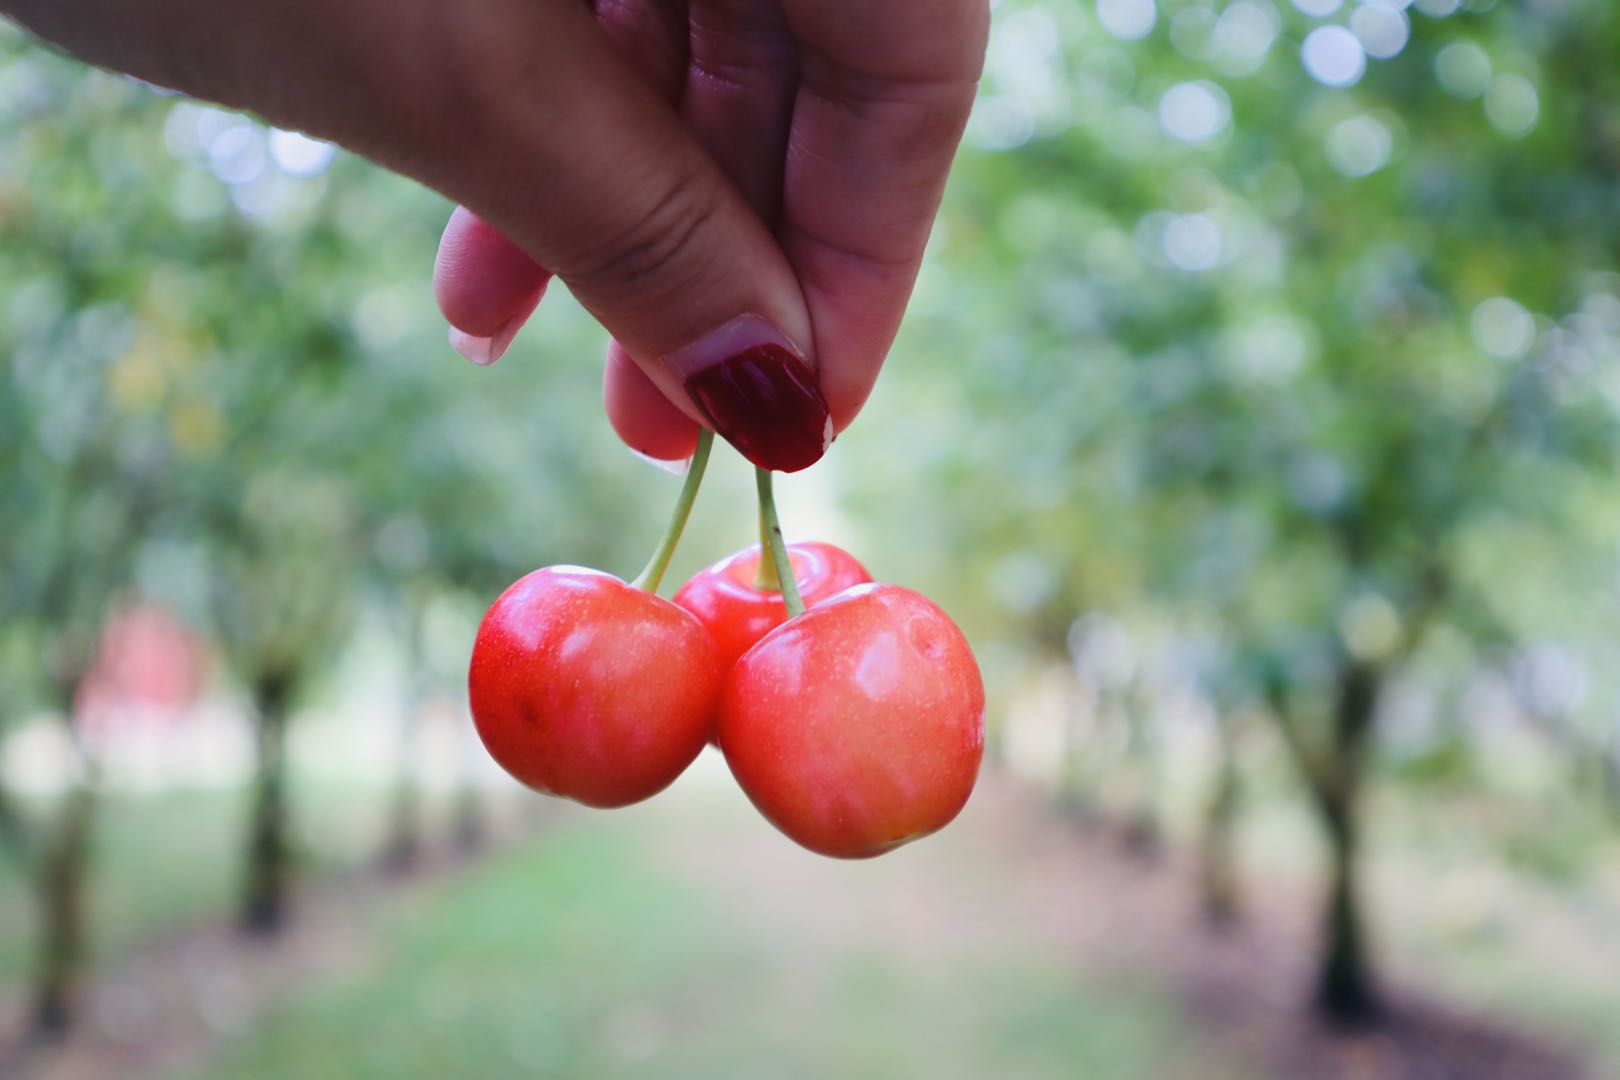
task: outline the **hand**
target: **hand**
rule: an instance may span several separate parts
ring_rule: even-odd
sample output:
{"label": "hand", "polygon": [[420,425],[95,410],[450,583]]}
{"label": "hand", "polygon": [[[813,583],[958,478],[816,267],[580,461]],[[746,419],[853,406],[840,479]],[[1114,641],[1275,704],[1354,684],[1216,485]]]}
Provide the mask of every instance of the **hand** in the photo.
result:
{"label": "hand", "polygon": [[974,91],[987,35],[985,0],[598,0],[595,9],[576,0],[273,0],[227,5],[197,0],[0,0],[0,9],[85,58],[197,96],[256,111],[274,123],[328,138],[434,187],[468,208],[453,216],[438,258],[437,292],[464,350],[493,358],[536,304],[549,272],[561,279],[614,336],[605,385],[609,416],[629,445],[658,458],[684,457],[704,421],[762,465],[791,469],[810,464],[863,404],[899,324]]}

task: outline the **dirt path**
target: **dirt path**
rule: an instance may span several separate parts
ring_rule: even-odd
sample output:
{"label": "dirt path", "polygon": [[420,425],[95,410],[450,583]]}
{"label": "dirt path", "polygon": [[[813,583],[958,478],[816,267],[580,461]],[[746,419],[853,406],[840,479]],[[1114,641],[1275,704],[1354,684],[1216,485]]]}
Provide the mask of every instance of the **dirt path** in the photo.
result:
{"label": "dirt path", "polygon": [[[1400,1020],[1380,1032],[1347,1037],[1319,1029],[1300,1010],[1309,977],[1309,899],[1274,889],[1253,890],[1245,928],[1218,938],[1202,930],[1195,913],[1190,865],[1172,853],[1150,863],[1130,855],[1118,836],[1055,816],[1037,791],[988,775],[964,816],[944,834],[867,864],[836,863],[805,856],[749,811],[717,762],[705,758],[698,774],[652,804],[622,812],[623,827],[640,831],[662,874],[699,892],[745,940],[811,976],[854,947],[903,958],[909,970],[925,971],[943,941],[957,954],[1049,956],[1097,985],[1134,980],[1166,984],[1196,1032],[1195,1054],[1167,1066],[1166,1080],[1263,1075],[1310,1080],[1559,1080],[1588,1076],[1572,1051],[1479,1018],[1402,996]],[[228,926],[211,926],[153,946],[101,980],[82,1033],[58,1049],[0,1061],[0,1074],[33,1080],[96,1080],[170,1076],[197,1067],[286,999],[313,983],[363,974],[376,957],[376,907],[452,882],[458,867],[443,862],[403,884],[365,876],[332,883],[310,895],[292,932],[272,948],[241,941]],[[551,811],[549,828],[568,828],[574,809]]]}
{"label": "dirt path", "polygon": [[[1263,1074],[1291,1080],[1563,1080],[1593,1076],[1572,1048],[1391,988],[1395,1019],[1379,1031],[1351,1035],[1322,1028],[1304,1009],[1312,973],[1314,897],[1271,886],[1249,889],[1243,924],[1222,935],[1207,931],[1196,908],[1195,866],[1174,852],[1148,860],[1132,853],[1120,833],[1058,816],[1043,794],[1004,777],[988,776],[964,815],[948,832],[872,863],[869,872],[850,874],[847,867],[804,858],[763,823],[736,824],[736,814],[715,812],[699,829],[670,830],[666,870],[734,900],[735,918],[772,943],[791,941],[811,966],[852,941],[924,955],[948,937],[958,949],[1058,951],[1092,982],[1149,976],[1167,979],[1201,1037],[1193,1041],[1243,1075]],[[1209,1056],[1174,1064],[1170,1080],[1209,1077]]]}

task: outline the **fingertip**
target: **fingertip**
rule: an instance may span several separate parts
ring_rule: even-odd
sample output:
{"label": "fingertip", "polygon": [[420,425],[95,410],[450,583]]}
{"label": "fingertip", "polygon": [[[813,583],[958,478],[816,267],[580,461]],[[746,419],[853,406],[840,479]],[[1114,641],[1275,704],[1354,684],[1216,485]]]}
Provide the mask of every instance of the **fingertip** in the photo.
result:
{"label": "fingertip", "polygon": [[467,360],[478,366],[488,366],[500,358],[501,353],[496,351],[493,338],[471,335],[452,326],[449,331],[448,340],[453,350]]}
{"label": "fingertip", "polygon": [[680,462],[691,457],[696,448],[700,426],[667,399],[617,341],[610,343],[604,373],[604,402],[610,423],[623,442],[637,454],[662,462]]}
{"label": "fingertip", "polygon": [[551,275],[509,239],[462,206],[457,208],[449,219],[439,245],[433,274],[435,297],[448,323],[471,339],[496,339],[507,333],[507,343],[538,304]]}

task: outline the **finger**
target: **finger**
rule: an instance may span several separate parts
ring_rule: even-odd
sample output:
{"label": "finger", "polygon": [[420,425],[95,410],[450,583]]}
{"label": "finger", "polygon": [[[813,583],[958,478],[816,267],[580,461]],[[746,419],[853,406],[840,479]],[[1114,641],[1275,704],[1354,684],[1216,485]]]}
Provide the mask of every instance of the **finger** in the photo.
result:
{"label": "finger", "polygon": [[684,89],[688,57],[688,21],[685,0],[595,0],[594,9],[597,21],[621,54],[632,63],[641,77],[666,101],[677,107]]}
{"label": "finger", "polygon": [[467,209],[458,207],[451,217],[442,236],[434,268],[434,289],[437,302],[452,328],[450,339],[457,351],[475,363],[488,364],[498,360],[539,303],[551,275],[523,251]]}
{"label": "finger", "polygon": [[[612,427],[630,449],[665,466],[689,458],[695,449],[699,426],[664,396],[617,341],[610,341],[606,354],[603,387],[604,406]],[[622,54],[631,60],[646,81],[673,107],[678,107],[685,87],[688,58],[688,31],[685,4],[674,0],[596,0],[595,9],[597,19]]]}
{"label": "finger", "polygon": [[[507,14],[518,22],[484,44],[501,91],[486,103],[507,138],[476,141],[466,148],[473,166],[444,174],[440,180],[562,280],[625,347],[659,389],[694,419],[707,422],[757,464],[790,471],[818,460],[831,437],[825,402],[808,362],[809,319],[797,281],[774,238],[681,125],[678,116],[633,72],[585,10],[564,4],[533,7],[524,1]],[[512,40],[524,41],[532,53],[500,60]]]}
{"label": "finger", "polygon": [[[645,2],[614,4],[614,11],[623,24],[621,48],[655,56],[654,76],[670,100],[678,102],[685,125],[767,223],[773,221],[780,205],[781,165],[791,109],[795,48],[777,6],[745,0],[692,0],[688,8]],[[685,459],[695,448],[697,427],[669,403],[633,363],[617,341],[610,344],[604,380],[604,397],[611,423],[631,447],[656,460]],[[668,39],[671,16],[680,16],[679,39],[690,47],[680,52],[681,70],[670,72],[669,62],[677,50],[648,46],[649,38]],[[598,20],[608,13],[598,4]]]}
{"label": "finger", "polygon": [[[457,208],[447,225],[435,265],[435,294],[452,328],[450,339],[457,351],[475,363],[490,364],[499,358],[538,304],[550,275],[505,237],[464,208]],[[604,377],[604,399],[611,425],[630,448],[654,460],[675,461],[690,457],[695,448],[698,426],[665,398],[617,343],[610,346]]]}
{"label": "finger", "polygon": [[[443,313],[456,331],[451,341],[476,342],[503,336],[508,343],[523,321],[522,314],[531,313],[550,276],[521,249],[465,208],[458,207],[451,217],[442,236],[434,270],[435,293]],[[683,85],[686,62],[686,25],[678,5],[632,0],[602,0],[594,6],[598,23],[639,72],[671,101],[678,101]],[[498,360],[498,353],[481,362]]]}
{"label": "finger", "polygon": [[[459,207],[447,226],[435,268],[435,285],[442,309],[452,324],[451,342],[458,352],[481,364],[498,359],[536,306],[549,276],[517,246],[465,209]],[[604,403],[612,426],[630,448],[647,457],[669,461],[689,458],[695,447],[698,426],[667,400],[619,346],[610,347],[604,373]],[[685,82],[687,29],[683,5],[645,0],[600,0],[595,5],[596,19],[621,53],[634,63],[638,71],[667,101],[678,102]]]}
{"label": "finger", "polygon": [[674,462],[690,458],[695,450],[699,426],[665,397],[624,349],[615,342],[610,345],[604,370],[604,401],[610,422],[621,439],[633,450],[658,462]]}
{"label": "finger", "polygon": [[850,423],[866,399],[899,326],[974,95],[989,29],[986,0],[939,0],[925,5],[899,0],[783,0],[787,19],[803,47],[788,149],[780,239],[801,281],[814,325],[822,386],[838,429]]}
{"label": "finger", "polygon": [[690,56],[681,111],[687,126],[768,225],[774,226],[780,211],[783,155],[791,120],[797,73],[797,44],[778,3],[755,0],[689,0]]}

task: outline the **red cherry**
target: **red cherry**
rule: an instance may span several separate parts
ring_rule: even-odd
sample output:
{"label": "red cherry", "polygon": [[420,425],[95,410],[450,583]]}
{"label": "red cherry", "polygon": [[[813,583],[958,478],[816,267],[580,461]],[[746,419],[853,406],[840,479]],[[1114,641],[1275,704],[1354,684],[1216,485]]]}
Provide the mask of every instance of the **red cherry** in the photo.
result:
{"label": "red cherry", "polygon": [[872,857],[945,826],[961,810],[973,788],[983,751],[984,690],[979,670],[966,639],[946,614],[924,596],[897,585],[854,586],[773,630],[739,659],[727,678],[719,709],[718,740],[735,778],[760,812],[791,839],[820,854],[849,858]]}
{"label": "red cherry", "polygon": [[479,735],[493,758],[518,780],[537,790],[597,807],[623,806],[649,797],[669,785],[697,756],[710,733],[723,673],[710,635],[692,615],[673,604],[605,573],[580,567],[558,566],[535,570],[508,588],[489,609],[476,636],[469,676],[470,706]]}
{"label": "red cherry", "polygon": [[[675,593],[674,602],[694,614],[714,637],[723,667],[728,668],[759,639],[787,619],[781,592],[764,589],[755,584],[760,558],[760,545],[754,545],[727,557],[692,577]],[[851,554],[833,545],[820,542],[790,544],[787,549],[802,600],[809,608],[852,586],[872,581],[870,574]]]}

